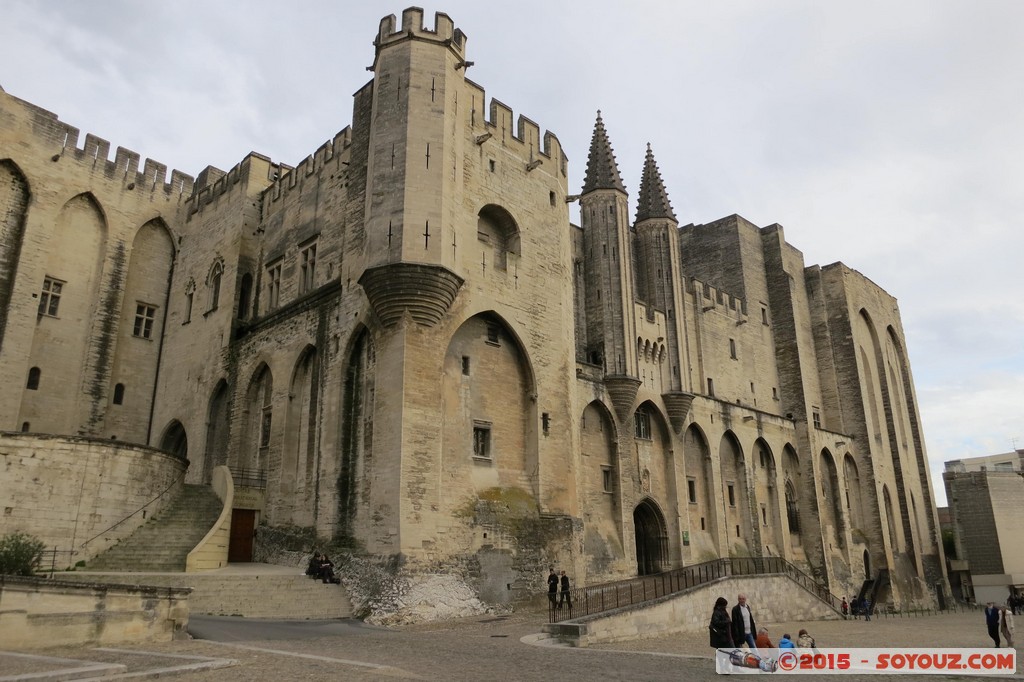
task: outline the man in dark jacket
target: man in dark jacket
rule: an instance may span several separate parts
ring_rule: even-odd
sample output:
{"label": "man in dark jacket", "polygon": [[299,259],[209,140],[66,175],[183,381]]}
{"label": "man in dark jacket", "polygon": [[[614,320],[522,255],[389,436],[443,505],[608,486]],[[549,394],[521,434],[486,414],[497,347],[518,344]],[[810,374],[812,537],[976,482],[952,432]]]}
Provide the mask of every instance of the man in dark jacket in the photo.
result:
{"label": "man in dark jacket", "polygon": [[557,605],[557,596],[559,584],[559,578],[553,566],[552,568],[551,566],[549,575],[547,579],[548,591],[548,596],[550,604],[553,607]]}
{"label": "man in dark jacket", "polygon": [[751,649],[756,649],[755,639],[756,625],[750,608],[746,601],[745,595],[739,594],[737,598],[737,604],[733,607],[731,615],[732,636],[734,643],[738,646],[745,642]]}

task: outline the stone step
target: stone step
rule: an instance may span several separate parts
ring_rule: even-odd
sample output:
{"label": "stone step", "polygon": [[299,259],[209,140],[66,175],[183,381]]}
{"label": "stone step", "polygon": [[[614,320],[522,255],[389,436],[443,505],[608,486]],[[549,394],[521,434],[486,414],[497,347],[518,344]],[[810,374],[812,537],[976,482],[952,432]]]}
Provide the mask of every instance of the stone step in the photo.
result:
{"label": "stone step", "polygon": [[178,571],[184,569],[188,554],[203,538],[218,518],[222,505],[209,486],[185,485],[170,507],[151,519],[130,536],[88,562],[89,570],[130,571]]}

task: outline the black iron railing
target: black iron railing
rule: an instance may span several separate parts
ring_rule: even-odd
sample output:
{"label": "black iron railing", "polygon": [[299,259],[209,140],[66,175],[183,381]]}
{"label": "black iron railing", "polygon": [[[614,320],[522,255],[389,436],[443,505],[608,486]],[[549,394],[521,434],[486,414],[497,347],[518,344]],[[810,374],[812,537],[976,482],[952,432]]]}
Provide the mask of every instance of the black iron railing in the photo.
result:
{"label": "black iron railing", "polygon": [[235,486],[263,489],[265,489],[267,484],[267,475],[266,470],[251,468],[232,468],[231,471],[233,481]]}
{"label": "black iron railing", "polygon": [[840,607],[841,600],[829,592],[828,588],[781,557],[752,557],[714,560],[656,574],[620,581],[572,589],[566,593],[559,593],[553,601],[549,601],[549,622],[558,622],[638,604],[674,594],[729,576],[779,574],[787,575],[810,593],[836,610]]}

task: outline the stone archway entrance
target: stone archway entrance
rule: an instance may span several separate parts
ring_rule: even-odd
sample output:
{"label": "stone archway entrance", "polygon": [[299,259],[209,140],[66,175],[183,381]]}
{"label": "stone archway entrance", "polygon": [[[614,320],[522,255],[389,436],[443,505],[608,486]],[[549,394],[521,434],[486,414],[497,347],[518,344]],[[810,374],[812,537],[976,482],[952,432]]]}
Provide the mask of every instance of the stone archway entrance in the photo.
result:
{"label": "stone archway entrance", "polygon": [[655,505],[646,499],[635,508],[633,515],[634,519],[637,566],[638,575],[647,575],[661,572],[667,569],[667,536],[666,525],[660,512]]}

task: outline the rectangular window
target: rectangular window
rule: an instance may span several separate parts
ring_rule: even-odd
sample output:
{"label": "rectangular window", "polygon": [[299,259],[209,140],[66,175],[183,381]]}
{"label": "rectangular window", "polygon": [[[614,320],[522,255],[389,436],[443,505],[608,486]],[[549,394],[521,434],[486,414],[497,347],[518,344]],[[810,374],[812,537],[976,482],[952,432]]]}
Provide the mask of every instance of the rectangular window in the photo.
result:
{"label": "rectangular window", "polygon": [[634,415],[635,438],[649,440],[651,439],[651,429],[650,416],[642,410],[638,410]]}
{"label": "rectangular window", "polygon": [[491,423],[475,421],[473,431],[473,455],[475,458],[488,459],[492,459],[491,436]]}
{"label": "rectangular window", "polygon": [[301,248],[300,255],[300,272],[299,293],[303,294],[312,290],[315,285],[315,270],[317,247],[317,241],[314,241]]}
{"label": "rectangular window", "polygon": [[188,291],[185,296],[185,319],[183,323],[189,323],[191,320],[192,311],[193,307],[194,295],[194,291]]}
{"label": "rectangular window", "polygon": [[819,410],[812,410],[812,418],[814,427],[820,429],[822,426],[821,419]]}
{"label": "rectangular window", "polygon": [[735,493],[734,484],[730,483],[727,486],[727,490],[728,500],[729,506],[735,506]]}
{"label": "rectangular window", "polygon": [[687,478],[687,486],[688,502],[691,504],[697,504],[696,482],[694,478]]}
{"label": "rectangular window", "polygon": [[768,317],[768,311],[766,307],[762,307],[761,310],[762,324],[767,326],[769,324]]}
{"label": "rectangular window", "polygon": [[462,356],[462,374],[468,376],[470,373],[470,356]]}
{"label": "rectangular window", "polygon": [[712,378],[707,378],[707,392],[709,396],[714,397],[715,393],[714,392],[714,386]]}
{"label": "rectangular window", "polygon": [[499,345],[499,329],[497,325],[493,324],[487,324],[487,343],[494,345]]}
{"label": "rectangular window", "polygon": [[731,359],[737,359],[737,351],[735,339],[730,338],[729,343],[730,355]]}
{"label": "rectangular window", "polygon": [[778,400],[778,396],[777,387],[773,387],[772,390],[772,395],[773,399]]}
{"label": "rectangular window", "polygon": [[153,332],[153,325],[155,317],[156,307],[147,303],[137,302],[134,326],[133,331],[133,336],[145,339],[151,339]]}
{"label": "rectangular window", "polygon": [[614,480],[612,467],[608,466],[602,466],[602,476],[603,492],[610,493],[614,492]]}
{"label": "rectangular window", "polygon": [[280,294],[281,284],[282,264],[280,260],[275,263],[268,266],[266,270],[267,276],[267,311],[276,309],[280,303]]}
{"label": "rectangular window", "polygon": [[762,504],[760,508],[762,519],[762,526],[768,526],[766,507]]}
{"label": "rectangular window", "polygon": [[45,276],[38,311],[38,315],[44,315],[53,317],[57,317],[58,308],[64,282],[48,276]]}

